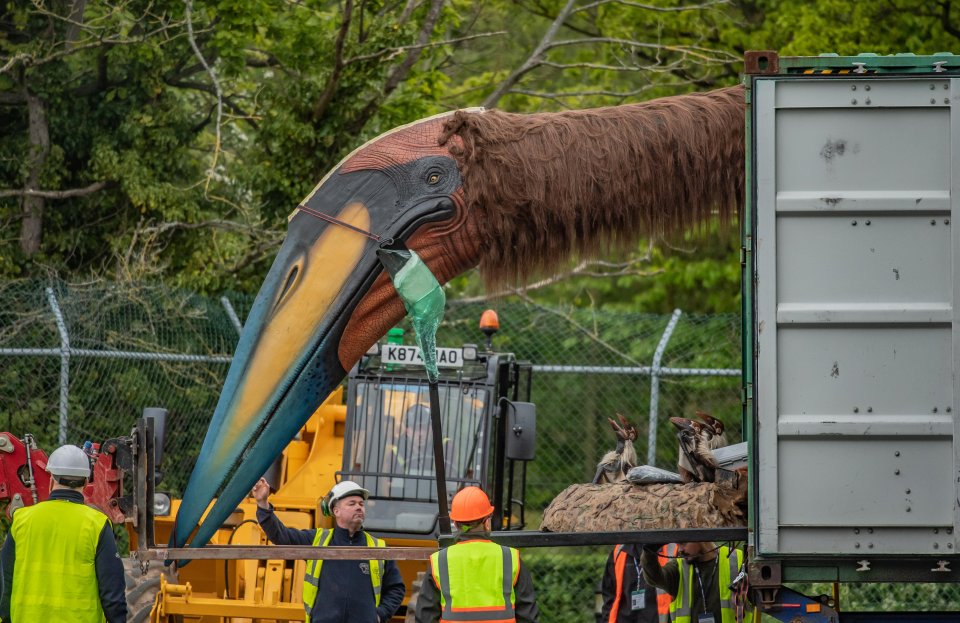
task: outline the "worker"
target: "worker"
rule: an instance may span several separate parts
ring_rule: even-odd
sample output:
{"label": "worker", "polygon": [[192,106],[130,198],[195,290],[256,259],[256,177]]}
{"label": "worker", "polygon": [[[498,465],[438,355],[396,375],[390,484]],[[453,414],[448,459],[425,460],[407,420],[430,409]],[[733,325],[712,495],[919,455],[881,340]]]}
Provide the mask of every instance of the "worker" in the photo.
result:
{"label": "worker", "polygon": [[425,405],[416,404],[407,409],[403,418],[403,433],[397,444],[388,446],[390,452],[393,456],[396,467],[393,471],[397,473],[418,475],[433,474],[435,469],[432,430],[429,409]]}
{"label": "worker", "polygon": [[738,549],[732,550],[725,546],[717,546],[711,542],[686,542],[679,545],[678,552],[679,556],[673,564],[661,565],[658,559],[657,546],[645,545],[641,557],[641,568],[649,583],[668,592],[672,598],[670,606],[670,619],[675,623],[735,623],[731,584],[738,575],[743,562],[743,552]]}
{"label": "worker", "polygon": [[[386,623],[398,609],[405,593],[405,586],[395,562],[391,560],[321,560],[308,560],[303,587],[303,599],[308,621],[314,623]],[[336,524],[332,530],[297,529],[285,527],[274,512],[273,506],[268,502],[270,487],[262,477],[254,486],[252,494],[257,504],[257,520],[270,541],[278,545],[295,545],[373,547],[383,547],[385,542],[364,531],[365,507],[369,492],[351,480],[335,484],[321,504],[324,513],[332,515]]]}
{"label": "worker", "polygon": [[[665,590],[654,587],[648,584],[639,565],[642,550],[642,546],[638,544],[616,545],[608,557],[601,585],[603,600],[600,620],[604,623],[668,623],[671,597]],[[661,547],[659,559],[660,564],[672,564],[677,548],[676,543]]]}
{"label": "worker", "polygon": [[518,550],[493,543],[489,539],[493,509],[485,493],[477,487],[469,486],[458,492],[452,500],[450,518],[455,522],[457,531],[456,543],[431,555],[428,575],[422,584],[416,605],[416,623],[442,623],[460,621],[483,621],[487,623],[538,623],[539,613],[532,579],[526,567],[521,564]]}
{"label": "worker", "polygon": [[16,510],[0,555],[0,572],[3,588],[0,604],[0,619],[6,623],[25,623],[39,621],[53,621],[125,623],[127,616],[124,571],[117,549],[112,524],[103,512],[84,504],[83,489],[90,479],[91,469],[89,457],[76,445],[65,445],[56,449],[48,458],[46,469],[51,475],[49,498],[43,502]]}

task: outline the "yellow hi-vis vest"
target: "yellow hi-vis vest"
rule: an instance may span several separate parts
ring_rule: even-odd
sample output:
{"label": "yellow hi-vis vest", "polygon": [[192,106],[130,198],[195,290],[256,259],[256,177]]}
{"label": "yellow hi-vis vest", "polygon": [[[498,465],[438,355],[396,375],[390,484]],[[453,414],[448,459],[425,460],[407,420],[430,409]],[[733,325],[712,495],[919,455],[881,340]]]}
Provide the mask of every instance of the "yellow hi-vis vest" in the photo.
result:
{"label": "yellow hi-vis vest", "polygon": [[[734,550],[735,555],[731,556],[731,551],[725,545],[718,549],[718,561],[717,580],[719,591],[721,609],[722,623],[735,623],[735,617],[730,586],[732,579],[736,577],[742,564],[743,551]],[[694,588],[694,566],[679,557],[677,561],[679,572],[679,580],[677,596],[671,603],[670,612],[673,623],[692,623],[692,592]]]}
{"label": "yellow hi-vis vest", "polygon": [[[307,621],[315,603],[318,590],[323,559],[318,560],[311,560],[307,562],[303,590],[303,602],[307,615]],[[382,577],[385,563],[381,560],[369,560],[371,582],[376,606],[380,604]],[[312,546],[328,546],[333,536],[333,530],[322,529],[317,531]],[[385,541],[374,537],[364,531],[367,547],[385,547]]]}
{"label": "yellow hi-vis vest", "polygon": [[100,600],[95,561],[100,534],[109,519],[103,513],[86,505],[65,500],[49,500],[32,506],[21,508],[14,513],[11,532],[16,548],[10,616],[15,621],[67,621],[83,623],[102,623],[105,619]]}
{"label": "yellow hi-vis vest", "polygon": [[515,623],[515,587],[519,572],[519,550],[496,544],[488,540],[477,539],[461,542],[431,555],[431,574],[440,591],[441,623],[467,621],[474,623]]}

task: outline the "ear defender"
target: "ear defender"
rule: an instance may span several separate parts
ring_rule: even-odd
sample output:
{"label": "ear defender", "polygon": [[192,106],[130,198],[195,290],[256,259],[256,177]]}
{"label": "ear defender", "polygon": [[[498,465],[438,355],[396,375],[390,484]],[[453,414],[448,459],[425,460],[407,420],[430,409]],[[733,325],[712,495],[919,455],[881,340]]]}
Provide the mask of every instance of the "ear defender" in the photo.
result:
{"label": "ear defender", "polygon": [[328,517],[332,517],[332,511],[330,503],[330,500],[332,496],[332,492],[326,495],[321,501],[320,505],[321,511],[323,516]]}

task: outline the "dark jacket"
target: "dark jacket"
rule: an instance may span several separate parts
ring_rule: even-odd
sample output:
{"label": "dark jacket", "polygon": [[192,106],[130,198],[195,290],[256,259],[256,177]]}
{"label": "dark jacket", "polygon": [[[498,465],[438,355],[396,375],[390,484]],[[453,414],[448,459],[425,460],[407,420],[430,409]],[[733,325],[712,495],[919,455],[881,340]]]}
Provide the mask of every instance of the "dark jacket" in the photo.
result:
{"label": "dark jacket", "polygon": [[[107,520],[100,534],[95,556],[95,568],[101,605],[108,623],[126,623],[127,611],[123,565],[118,553],[111,523]],[[0,619],[6,623],[11,623],[10,612],[16,554],[16,546],[12,535],[9,531],[0,553],[0,577],[3,589],[0,599]],[[66,489],[59,489],[51,493],[49,500],[64,500],[80,504],[84,503],[82,492]]]}
{"label": "dark jacket", "polygon": [[[539,612],[532,578],[527,568],[521,561],[516,584],[514,588],[516,602],[514,606],[516,623],[539,623]],[[429,569],[421,585],[421,590],[416,603],[416,623],[436,623],[440,620],[441,610],[439,589]],[[462,534],[457,537],[458,542],[479,538],[488,538],[489,534],[479,533],[468,538]]]}
{"label": "dark jacket", "polygon": [[[361,563],[366,568],[365,560],[324,560],[321,570],[319,587],[310,619],[311,623],[381,623],[389,620],[400,607],[405,593],[405,585],[394,560],[385,561],[382,580],[380,605],[376,608],[369,573],[363,573]],[[257,519],[270,541],[278,545],[312,545],[317,530],[302,530],[285,527],[275,514],[271,505],[271,510],[257,509]],[[348,531],[336,526],[329,545],[348,546],[367,546],[363,531],[359,531],[351,537]]]}
{"label": "dark jacket", "polygon": [[[627,557],[624,572],[623,582],[620,594],[616,595],[616,585],[615,562],[612,550],[608,557],[602,581],[602,589],[603,601],[601,622],[607,623],[615,601],[619,598],[619,605],[616,623],[657,623],[659,619],[657,604],[657,589],[647,583],[643,572],[639,565],[642,548],[639,544],[627,544],[623,547]],[[637,590],[644,590],[644,608],[634,612],[631,607],[631,594]]]}

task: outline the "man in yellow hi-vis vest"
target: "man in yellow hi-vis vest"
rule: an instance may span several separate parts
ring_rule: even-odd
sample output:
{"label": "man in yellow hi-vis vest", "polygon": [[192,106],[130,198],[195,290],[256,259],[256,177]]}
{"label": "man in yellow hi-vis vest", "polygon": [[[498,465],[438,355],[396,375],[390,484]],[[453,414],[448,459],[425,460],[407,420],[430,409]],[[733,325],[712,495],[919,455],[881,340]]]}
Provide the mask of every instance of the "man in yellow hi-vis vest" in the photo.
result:
{"label": "man in yellow hi-vis vest", "polygon": [[84,504],[83,488],[89,480],[91,472],[89,458],[78,446],[66,445],[55,450],[48,458],[46,470],[51,474],[49,500],[15,510],[11,527],[0,555],[0,573],[3,579],[3,594],[0,600],[0,619],[6,623],[30,623],[42,621],[67,621],[85,623],[125,623],[127,614],[123,565],[118,555],[111,522],[102,512]]}
{"label": "man in yellow hi-vis vest", "polygon": [[[395,562],[391,560],[312,560],[307,563],[303,589],[303,598],[308,621],[312,623],[384,623],[392,617],[401,604],[405,591],[404,583]],[[252,495],[258,504],[257,519],[270,541],[279,545],[355,546],[382,547],[384,542],[366,533],[362,528],[368,491],[351,481],[343,481],[333,487],[322,503],[325,514],[332,514],[336,524],[332,530],[303,530],[288,528],[278,519],[268,499],[270,488],[262,477],[253,488]]]}
{"label": "man in yellow hi-vis vest", "polygon": [[641,558],[641,567],[649,583],[665,590],[673,597],[670,607],[670,619],[675,623],[736,623],[731,583],[738,575],[743,562],[743,552],[738,549],[731,550],[725,546],[717,546],[711,542],[689,542],[679,544],[679,557],[675,564],[668,564],[662,567],[658,561],[657,546],[645,546]]}
{"label": "man in yellow hi-vis vest", "polygon": [[520,562],[519,552],[515,549],[495,544],[489,540],[493,509],[485,493],[477,487],[470,486],[463,489],[454,496],[451,506],[450,517],[456,524],[458,530],[457,543],[431,555],[429,573],[423,582],[416,609],[416,623],[441,623],[461,621],[476,623],[538,623],[539,615],[534,588],[529,572]]}

